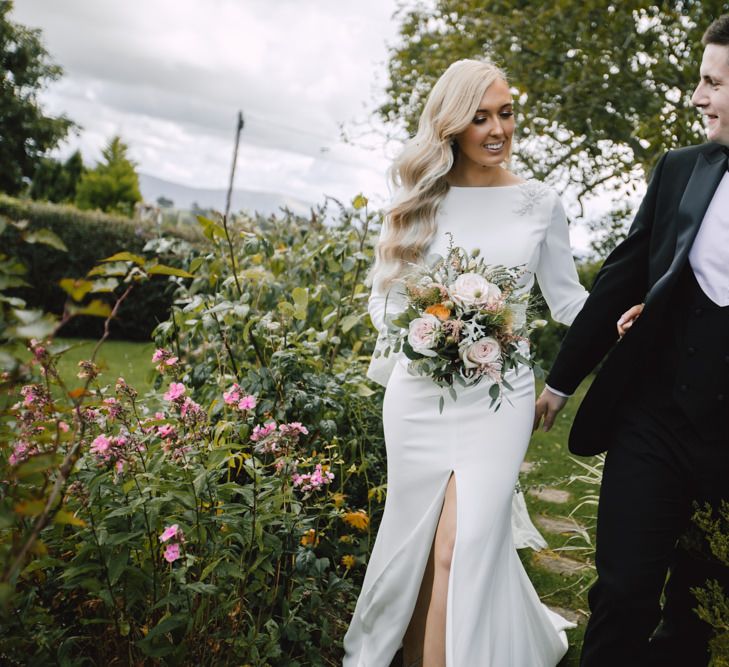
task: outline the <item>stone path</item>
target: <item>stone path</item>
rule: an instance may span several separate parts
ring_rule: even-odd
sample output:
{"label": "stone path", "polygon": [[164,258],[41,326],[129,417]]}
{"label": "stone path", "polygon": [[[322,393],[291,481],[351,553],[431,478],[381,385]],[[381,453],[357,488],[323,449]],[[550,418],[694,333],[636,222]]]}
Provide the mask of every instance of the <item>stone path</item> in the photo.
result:
{"label": "stone path", "polygon": [[578,574],[589,567],[587,564],[558,554],[548,550],[534,553],[533,559],[538,566],[546,570],[557,574],[570,575]]}
{"label": "stone path", "polygon": [[568,518],[555,518],[544,515],[539,515],[533,518],[537,525],[544,530],[556,534],[579,534],[585,530],[580,524],[573,520]]}
{"label": "stone path", "polygon": [[531,488],[528,490],[529,495],[544,501],[561,504],[569,501],[571,497],[570,493],[564,490],[546,487],[540,488]]}

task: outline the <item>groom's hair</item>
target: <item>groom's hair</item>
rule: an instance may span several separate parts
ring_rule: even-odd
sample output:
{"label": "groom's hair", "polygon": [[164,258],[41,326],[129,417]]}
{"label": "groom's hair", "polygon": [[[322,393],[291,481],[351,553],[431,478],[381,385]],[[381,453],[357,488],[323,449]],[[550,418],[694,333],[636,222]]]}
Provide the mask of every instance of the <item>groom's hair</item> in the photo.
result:
{"label": "groom's hair", "polygon": [[724,14],[711,23],[705,32],[702,38],[702,44],[705,46],[709,44],[712,44],[724,46],[729,46],[729,14]]}

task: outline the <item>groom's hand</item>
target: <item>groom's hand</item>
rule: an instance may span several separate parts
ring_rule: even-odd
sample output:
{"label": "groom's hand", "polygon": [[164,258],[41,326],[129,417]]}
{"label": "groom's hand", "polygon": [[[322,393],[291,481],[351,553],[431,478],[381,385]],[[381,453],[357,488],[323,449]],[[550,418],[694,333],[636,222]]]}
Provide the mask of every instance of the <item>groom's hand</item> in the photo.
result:
{"label": "groom's hand", "polygon": [[536,402],[533,430],[537,429],[543,419],[543,429],[545,432],[550,430],[558,413],[562,410],[568,399],[564,396],[560,396],[545,388],[541,393]]}

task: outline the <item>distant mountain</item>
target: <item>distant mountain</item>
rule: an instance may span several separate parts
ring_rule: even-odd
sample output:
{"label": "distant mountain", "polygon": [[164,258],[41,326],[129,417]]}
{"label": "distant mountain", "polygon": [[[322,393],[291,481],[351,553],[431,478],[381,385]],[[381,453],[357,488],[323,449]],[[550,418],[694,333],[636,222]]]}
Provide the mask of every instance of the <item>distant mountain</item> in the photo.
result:
{"label": "distant mountain", "polygon": [[[224,212],[227,191],[223,189],[215,189],[195,188],[167,181],[144,173],[139,173],[139,180],[141,193],[144,200],[149,203],[156,203],[158,198],[163,197],[172,201],[175,209],[190,210],[194,204],[201,208],[210,208]],[[276,213],[283,207],[287,207],[295,213],[305,215],[309,212],[310,204],[301,200],[281,194],[266,192],[246,190],[233,190],[231,209],[234,212],[245,210],[251,212],[255,211],[265,215]]]}

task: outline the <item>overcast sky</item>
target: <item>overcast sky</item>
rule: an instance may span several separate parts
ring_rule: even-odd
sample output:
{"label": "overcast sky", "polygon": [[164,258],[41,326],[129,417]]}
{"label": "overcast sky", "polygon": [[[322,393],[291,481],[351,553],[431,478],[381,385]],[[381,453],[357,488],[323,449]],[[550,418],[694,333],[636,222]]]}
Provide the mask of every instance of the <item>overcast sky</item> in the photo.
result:
{"label": "overcast sky", "polygon": [[42,95],[43,105],[50,114],[65,113],[83,128],[63,145],[62,156],[79,147],[87,163],[94,163],[111,136],[119,133],[129,146],[140,171],[189,186],[223,188],[227,186],[237,110],[242,109],[246,123],[241,143],[235,187],[281,193],[318,204],[326,193],[347,200],[362,190],[375,201],[385,202],[387,191],[384,174],[389,162],[385,140],[367,140],[375,149],[356,148],[340,140],[340,125],[356,129],[369,118],[386,82],[387,43],[393,43],[397,35],[396,0],[130,0],[126,2],[91,0],[15,0],[13,20],[43,30],[43,40],[53,59],[65,69],[65,75]]}

